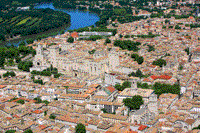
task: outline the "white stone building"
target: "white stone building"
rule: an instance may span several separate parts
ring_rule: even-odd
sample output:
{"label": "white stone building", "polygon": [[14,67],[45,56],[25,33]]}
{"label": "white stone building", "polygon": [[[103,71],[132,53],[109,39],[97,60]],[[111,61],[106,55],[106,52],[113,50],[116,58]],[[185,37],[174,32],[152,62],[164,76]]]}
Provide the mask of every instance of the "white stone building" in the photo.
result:
{"label": "white stone building", "polygon": [[32,71],[34,70],[41,71],[51,66],[52,63],[53,67],[57,68],[60,73],[72,73],[74,77],[79,75],[77,74],[83,73],[93,75],[99,75],[104,73],[105,72],[113,71],[118,65],[119,67],[119,57],[118,53],[113,50],[111,50],[109,54],[107,51],[96,51],[93,55],[89,55],[87,51],[82,51],[70,50],[63,52],[64,51],[59,52],[59,48],[57,46],[53,46],[49,48],[48,48],[46,52],[44,52],[43,47],[39,44],[36,50],[36,56],[34,57],[33,64],[34,66],[29,70]]}

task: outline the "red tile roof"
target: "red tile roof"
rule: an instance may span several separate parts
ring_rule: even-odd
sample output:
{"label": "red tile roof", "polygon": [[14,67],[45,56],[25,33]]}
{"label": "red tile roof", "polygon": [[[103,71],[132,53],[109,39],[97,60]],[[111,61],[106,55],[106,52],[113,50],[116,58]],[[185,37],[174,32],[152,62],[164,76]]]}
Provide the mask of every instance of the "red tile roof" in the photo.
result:
{"label": "red tile roof", "polygon": [[72,34],[71,32],[71,37],[76,38],[78,37],[78,33],[77,32],[73,32]]}
{"label": "red tile roof", "polygon": [[107,87],[107,88],[111,93],[115,91],[115,88],[111,86]]}
{"label": "red tile roof", "polygon": [[37,126],[42,130],[46,128],[48,126],[41,125]]}
{"label": "red tile roof", "polygon": [[13,117],[20,118],[18,115],[13,115]]}
{"label": "red tile roof", "polygon": [[36,110],[34,111],[33,112],[33,113],[38,114],[42,113],[44,111],[40,110]]}
{"label": "red tile roof", "polygon": [[153,75],[149,77],[152,78],[154,80],[159,79],[163,79],[168,80],[172,78],[172,76],[164,75],[157,76]]}
{"label": "red tile roof", "polygon": [[142,125],[137,129],[141,131],[145,129],[146,128],[148,127],[146,125]]}
{"label": "red tile roof", "polygon": [[11,120],[13,118],[9,117],[6,117],[7,120]]}

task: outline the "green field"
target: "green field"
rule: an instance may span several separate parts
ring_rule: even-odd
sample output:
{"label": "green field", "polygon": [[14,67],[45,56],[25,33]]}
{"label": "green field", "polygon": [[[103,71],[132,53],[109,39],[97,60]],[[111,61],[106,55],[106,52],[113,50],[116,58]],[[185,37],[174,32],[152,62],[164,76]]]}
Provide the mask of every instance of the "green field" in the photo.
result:
{"label": "green field", "polygon": [[21,21],[17,24],[15,25],[18,26],[24,24],[29,20],[31,20],[31,17],[27,17],[29,18],[26,18]]}

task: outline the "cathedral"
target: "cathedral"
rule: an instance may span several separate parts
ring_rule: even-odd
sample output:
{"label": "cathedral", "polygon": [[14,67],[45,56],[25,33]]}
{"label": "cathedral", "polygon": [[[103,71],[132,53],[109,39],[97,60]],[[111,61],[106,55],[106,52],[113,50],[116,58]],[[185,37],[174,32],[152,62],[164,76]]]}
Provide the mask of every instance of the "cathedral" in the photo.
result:
{"label": "cathedral", "polygon": [[109,73],[107,72],[113,71],[118,65],[119,67],[119,56],[117,52],[113,49],[109,51],[109,53],[105,50],[99,51],[95,51],[94,54],[89,54],[88,51],[73,50],[71,49],[59,50],[59,47],[54,45],[44,50],[42,45],[38,44],[38,46],[36,50],[36,54],[33,61],[33,66],[34,67],[30,68],[30,71],[36,70],[37,71],[41,71],[51,66],[51,65],[56,68],[57,68],[59,72],[65,74],[72,73],[74,77],[75,75],[76,77],[79,73],[83,73],[91,75],[99,75],[104,73],[105,72]]}

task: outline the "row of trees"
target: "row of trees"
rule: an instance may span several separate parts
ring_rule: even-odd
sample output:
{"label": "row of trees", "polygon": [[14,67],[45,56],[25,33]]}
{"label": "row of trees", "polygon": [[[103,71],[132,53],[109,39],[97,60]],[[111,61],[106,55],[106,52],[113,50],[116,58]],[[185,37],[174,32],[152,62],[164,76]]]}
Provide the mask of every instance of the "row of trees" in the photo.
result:
{"label": "row of trees", "polygon": [[142,64],[144,60],[144,58],[143,57],[138,55],[139,54],[133,54],[132,53],[131,58],[133,58],[135,62],[136,60],[138,64]]}
{"label": "row of trees", "polygon": [[166,60],[165,60],[161,58],[159,59],[158,59],[152,62],[154,63],[151,64],[158,66],[163,67],[161,66],[166,66],[167,63]]}
{"label": "row of trees", "polygon": [[3,74],[3,77],[10,77],[8,76],[15,77],[16,76],[15,72],[11,71],[7,71],[7,72]]}
{"label": "row of trees", "polygon": [[33,66],[33,62],[31,61],[21,61],[18,65],[18,69],[28,72],[30,72],[30,67],[32,67]]}
{"label": "row of trees", "polygon": [[176,15],[171,13],[167,14],[164,14],[164,12],[160,12],[158,13],[153,13],[149,16],[152,18],[157,18],[155,17],[161,18],[163,15],[164,18],[168,18],[175,17],[175,19],[189,18],[190,15]]}
{"label": "row of trees", "polygon": [[126,88],[130,88],[131,86],[131,82],[127,81],[123,82],[122,84],[123,85],[117,84],[114,86],[116,90],[117,89],[118,91],[122,91]]}
{"label": "row of trees", "polygon": [[34,102],[38,104],[41,103],[45,103],[47,106],[50,102],[46,100],[43,100],[43,101],[38,97],[33,99],[37,102]]}
{"label": "row of trees", "polygon": [[153,38],[160,35],[151,34],[147,34],[149,35],[131,35],[132,39],[134,37],[147,38]]}
{"label": "row of trees", "polygon": [[[8,130],[4,133],[14,133],[18,131],[15,130]],[[34,132],[30,129],[28,129],[23,132],[24,133],[32,133]]]}
{"label": "row of trees", "polygon": [[140,78],[145,77],[145,74],[144,76],[142,72],[139,68],[136,72],[137,73],[134,72],[130,72],[132,73],[128,74],[129,77],[133,76],[134,77],[139,77]]}
{"label": "row of trees", "polygon": [[159,96],[164,93],[169,93],[176,94],[180,95],[180,85],[176,83],[173,85],[161,83],[156,82],[153,86],[152,88],[155,92],[155,94],[157,94]]}
{"label": "row of trees", "polygon": [[53,73],[54,77],[54,78],[58,78],[62,75],[59,73],[58,72],[57,68],[53,68],[52,64],[50,67],[42,71],[38,71],[34,70],[31,72],[31,74],[36,75],[47,76],[51,76]]}
{"label": "row of trees", "polygon": [[115,40],[114,42],[114,46],[117,46],[123,49],[123,50],[126,49],[130,51],[138,51],[139,50],[138,46],[142,44],[140,42],[136,42],[129,40]]}
{"label": "row of trees", "polygon": [[137,82],[137,86],[138,88],[149,89],[150,86],[146,83]]}
{"label": "row of trees", "polygon": [[155,49],[154,45],[147,45],[148,47],[148,52],[155,51]]}
{"label": "row of trees", "polygon": [[36,83],[43,85],[44,85],[44,83],[42,79],[36,79],[38,80],[34,79],[33,78],[33,82]]}

